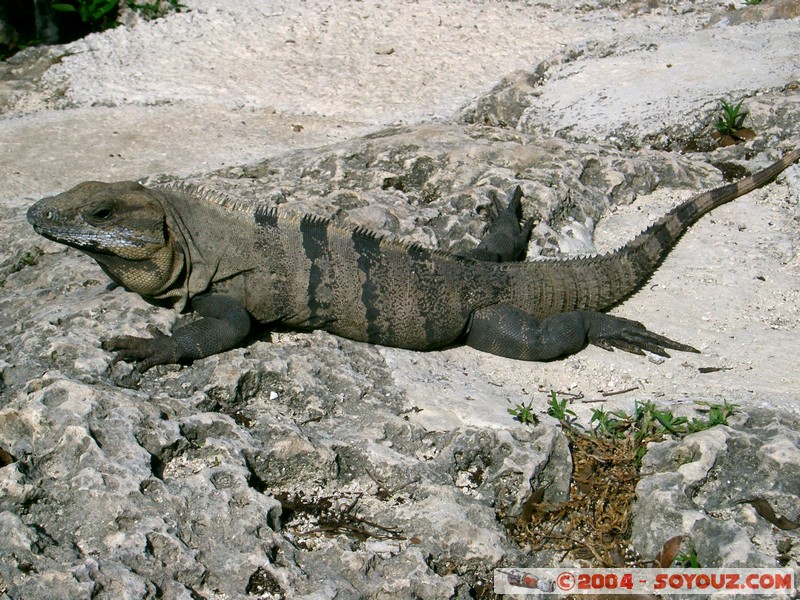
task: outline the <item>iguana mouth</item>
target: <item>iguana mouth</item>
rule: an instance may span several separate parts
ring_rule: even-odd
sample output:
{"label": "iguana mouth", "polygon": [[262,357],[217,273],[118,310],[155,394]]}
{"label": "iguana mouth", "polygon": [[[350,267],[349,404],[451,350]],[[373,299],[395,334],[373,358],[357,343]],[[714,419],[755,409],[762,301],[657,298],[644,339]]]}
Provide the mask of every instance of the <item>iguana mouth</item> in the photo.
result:
{"label": "iguana mouth", "polygon": [[[77,236],[74,228],[64,225],[36,222],[31,219],[30,210],[27,218],[37,233],[50,240],[70,246],[83,251],[89,251],[97,253],[109,253],[107,248],[103,244],[103,239],[110,239],[114,237],[113,233],[107,232],[102,235],[92,235],[84,232]],[[119,244],[119,237],[115,237],[117,244]]]}
{"label": "iguana mouth", "polygon": [[83,250],[99,250],[98,240],[84,232],[78,235],[74,227],[60,222],[58,210],[48,207],[40,207],[37,203],[30,207],[27,213],[27,219],[37,233],[50,240]]}
{"label": "iguana mouth", "polygon": [[138,249],[163,245],[163,240],[152,236],[145,236],[130,229],[119,225],[102,228],[93,227],[81,219],[77,219],[78,228],[75,221],[63,219],[62,215],[56,208],[36,203],[27,210],[27,219],[37,233],[48,239],[70,246],[83,251],[89,251],[102,254],[112,254],[123,248]]}
{"label": "iguana mouth", "polygon": [[44,205],[41,201],[28,208],[27,219],[37,233],[48,239],[69,245],[80,249],[91,248],[92,244],[86,245],[86,235],[75,236],[74,227],[63,223],[61,216],[58,210],[52,207]]}

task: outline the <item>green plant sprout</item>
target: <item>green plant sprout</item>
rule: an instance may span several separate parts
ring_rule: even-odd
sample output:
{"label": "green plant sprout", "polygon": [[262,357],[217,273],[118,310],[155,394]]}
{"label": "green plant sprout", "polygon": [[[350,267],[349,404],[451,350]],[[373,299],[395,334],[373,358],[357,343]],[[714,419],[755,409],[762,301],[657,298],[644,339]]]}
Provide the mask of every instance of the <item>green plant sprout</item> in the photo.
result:
{"label": "green plant sprout", "polygon": [[623,437],[630,428],[631,420],[630,416],[622,411],[605,412],[605,408],[593,409],[590,425],[594,423],[591,430],[594,435],[600,437]]}
{"label": "green plant sprout", "polygon": [[539,418],[533,411],[532,405],[533,401],[531,401],[526,405],[523,403],[519,403],[513,408],[508,408],[507,410],[518,422],[528,425],[539,425]]}
{"label": "green plant sprout", "polygon": [[166,0],[166,7],[162,8],[163,1],[159,0],[153,0],[149,2],[143,2],[139,3],[134,0],[127,0],[126,3],[129,8],[139,13],[145,20],[153,20],[162,16],[171,11],[179,12],[187,7],[178,0]]}
{"label": "green plant sprout", "polygon": [[[56,3],[51,5],[53,10],[65,13],[77,13],[83,22],[92,25],[107,21],[112,12],[117,10],[118,4],[117,0],[72,0],[73,4],[63,3]],[[111,22],[115,22],[115,17],[111,17]]]}
{"label": "green plant sprout", "polygon": [[563,424],[571,428],[575,423],[577,419],[576,413],[567,407],[567,400],[566,398],[560,401],[558,399],[555,391],[551,390],[550,395],[550,399],[547,411],[548,415],[558,420]]}
{"label": "green plant sprout", "polygon": [[[726,401],[721,404],[697,403],[708,407],[708,413],[705,419],[677,416],[668,410],[660,410],[651,402],[638,402],[634,404],[633,414],[629,414],[622,410],[607,411],[603,408],[593,409],[590,421],[589,435],[599,438],[623,438],[630,435],[636,448],[644,455],[646,442],[669,435],[679,438],[720,425],[727,425],[729,417],[733,415],[738,405]],[[559,400],[555,391],[551,390],[546,414],[556,419],[566,428],[575,433],[584,428],[577,422],[576,413],[568,407],[568,399]],[[527,404],[522,403],[506,410],[519,422],[527,424],[539,424],[539,418],[533,411],[533,400]]]}
{"label": "green plant sprout", "polygon": [[691,547],[688,552],[679,554],[673,561],[673,565],[680,568],[700,568],[701,566],[698,560],[696,551],[694,547]]}
{"label": "green plant sprout", "polygon": [[735,105],[729,103],[723,100],[721,104],[722,115],[716,120],[715,127],[722,137],[728,135],[736,138],[737,132],[742,129],[744,119],[748,116],[749,111],[742,111],[743,100]]}

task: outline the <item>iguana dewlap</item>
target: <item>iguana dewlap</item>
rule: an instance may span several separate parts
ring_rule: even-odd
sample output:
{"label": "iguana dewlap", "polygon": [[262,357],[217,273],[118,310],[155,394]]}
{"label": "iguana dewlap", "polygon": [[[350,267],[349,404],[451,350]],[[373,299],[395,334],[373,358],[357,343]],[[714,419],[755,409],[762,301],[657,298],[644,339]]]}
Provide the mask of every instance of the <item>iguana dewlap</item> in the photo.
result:
{"label": "iguana dewlap", "polygon": [[697,350],[648,331],[642,324],[600,312],[624,300],[647,280],[682,234],[705,213],[766,183],[800,158],[800,150],[794,150],[766,169],[737,182],[704,193],[679,205],[617,251],[594,257],[514,262],[524,248],[531,226],[519,227],[519,187],[512,193],[510,206],[493,224],[487,237],[470,257],[389,241],[361,228],[346,228],[319,217],[294,215],[278,208],[218,197],[191,187],[147,188],[135,182],[85,182],[64,193],[38,201],[28,210],[28,220],[42,236],[81,250],[97,261],[112,280],[152,302],[197,312],[202,318],[176,329],[170,337],[150,327],[151,338],[119,336],[103,343],[123,360],[136,361],[141,372],[157,364],[191,361],[241,345],[248,335],[252,321],[301,329],[322,329],[354,340],[417,350],[429,350],[460,342],[490,353],[523,360],[549,360],[578,351],[588,343],[642,354],[644,350],[667,356],[666,349]]}

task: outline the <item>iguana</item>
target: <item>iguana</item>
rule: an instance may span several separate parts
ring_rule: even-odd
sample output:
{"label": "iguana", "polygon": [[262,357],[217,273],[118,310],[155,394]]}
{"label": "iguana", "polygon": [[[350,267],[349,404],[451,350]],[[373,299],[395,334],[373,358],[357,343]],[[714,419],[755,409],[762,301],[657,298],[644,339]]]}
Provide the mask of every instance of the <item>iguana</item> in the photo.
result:
{"label": "iguana", "polygon": [[236,347],[248,338],[252,321],[307,330],[320,328],[344,337],[375,344],[427,351],[460,342],[482,351],[521,360],[550,360],[579,351],[588,343],[644,354],[644,350],[667,357],[667,349],[696,352],[694,348],[651,332],[640,323],[601,312],[624,300],[645,283],[683,233],[705,213],[767,183],[800,158],[800,150],[793,150],[765,170],[684,201],[615,252],[589,257],[511,263],[525,246],[531,226],[519,224],[519,188],[513,191],[508,209],[498,217],[472,258],[386,239],[360,227],[346,228],[319,217],[295,215],[280,208],[218,196],[189,186],[147,188],[135,182],[84,182],[61,194],[38,201],[29,209],[27,218],[39,234],[87,253],[116,283],[152,302],[195,311],[201,318],[175,329],[171,337],[150,326],[151,338],[120,336],[105,340],[103,348],[117,352],[117,359],[135,362],[140,372],[159,364],[191,361]]}

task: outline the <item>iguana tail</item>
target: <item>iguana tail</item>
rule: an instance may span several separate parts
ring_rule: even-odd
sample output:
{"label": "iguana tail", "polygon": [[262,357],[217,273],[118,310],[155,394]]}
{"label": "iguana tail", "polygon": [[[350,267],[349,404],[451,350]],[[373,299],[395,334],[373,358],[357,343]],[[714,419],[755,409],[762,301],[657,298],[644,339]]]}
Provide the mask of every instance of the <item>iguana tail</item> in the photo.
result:
{"label": "iguana tail", "polygon": [[[706,192],[684,202],[670,211],[621,248],[608,254],[578,259],[535,262],[537,269],[533,297],[534,314],[540,317],[578,309],[602,311],[621,302],[644,285],[684,233],[706,213],[768,183],[800,158],[800,148],[785,154],[781,159],[765,169],[738,181]],[[558,290],[559,294],[548,290]]]}

